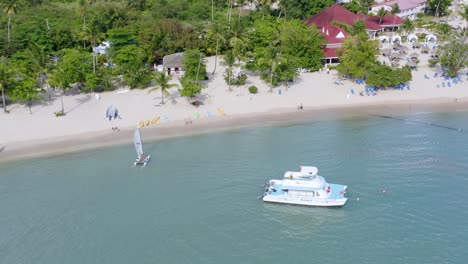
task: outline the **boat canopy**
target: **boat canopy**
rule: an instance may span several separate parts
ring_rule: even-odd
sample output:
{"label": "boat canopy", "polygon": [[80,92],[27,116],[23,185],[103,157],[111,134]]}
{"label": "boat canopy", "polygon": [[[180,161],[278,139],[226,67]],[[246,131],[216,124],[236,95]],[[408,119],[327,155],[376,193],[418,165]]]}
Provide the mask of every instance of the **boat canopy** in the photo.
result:
{"label": "boat canopy", "polygon": [[300,166],[300,173],[303,175],[316,176],[318,173],[318,168],[313,166]]}
{"label": "boat canopy", "polygon": [[302,190],[316,190],[323,189],[326,183],[322,176],[318,176],[311,180],[303,181],[305,180],[288,180],[286,179],[282,181],[282,184],[281,189]]}

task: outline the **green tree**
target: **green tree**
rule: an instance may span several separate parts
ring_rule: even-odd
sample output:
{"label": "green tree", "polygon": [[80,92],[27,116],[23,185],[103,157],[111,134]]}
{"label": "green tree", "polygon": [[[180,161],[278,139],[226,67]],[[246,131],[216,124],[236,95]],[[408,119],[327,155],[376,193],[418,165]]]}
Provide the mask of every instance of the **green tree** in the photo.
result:
{"label": "green tree", "polygon": [[398,4],[396,3],[392,5],[391,10],[391,14],[392,14],[394,19],[393,20],[393,25],[395,25],[395,21],[396,21],[397,14],[401,12]]}
{"label": "green tree", "polygon": [[415,27],[415,26],[412,20],[408,19],[405,19],[403,22],[402,26],[401,26],[403,31],[407,33],[405,34],[410,34],[414,31]]}
{"label": "green tree", "polygon": [[375,2],[374,0],[358,0],[361,7],[361,12],[365,14],[367,14],[370,8]]}
{"label": "green tree", "polygon": [[184,52],[182,61],[184,72],[184,78],[188,78],[197,81],[202,79],[206,79],[206,60],[204,59],[204,55],[197,49],[189,49]]}
{"label": "green tree", "polygon": [[210,28],[209,37],[210,39],[214,39],[215,47],[214,46],[215,60],[214,67],[212,75],[214,75],[216,71],[217,66],[218,54],[220,47],[220,45],[224,45],[225,41],[226,41],[222,34],[224,30],[220,23],[213,23]]}
{"label": "green tree", "polygon": [[147,86],[151,82],[152,74],[149,68],[145,64],[145,59],[147,55],[145,54],[144,50],[136,45],[126,45],[117,50],[114,59],[118,73],[123,75],[125,81],[132,89],[138,87],[142,88]]}
{"label": "green tree", "polygon": [[452,2],[452,0],[428,0],[428,9],[429,13],[433,14],[434,16],[439,17],[441,14],[446,16],[448,8],[451,4]]}
{"label": "green tree", "polygon": [[358,0],[353,0],[344,4],[343,5],[344,7],[354,13],[357,13],[362,11],[362,9],[360,3],[359,4]]}
{"label": "green tree", "polygon": [[23,77],[22,80],[18,81],[13,91],[12,92],[12,98],[13,98],[17,101],[25,103],[28,106],[30,114],[32,114],[32,105],[34,101],[38,101],[42,99],[43,98],[39,95],[44,91],[42,88],[38,87],[37,82],[33,79],[27,77]]}
{"label": "green tree", "polygon": [[7,109],[6,102],[5,98],[6,92],[13,88],[14,84],[16,81],[15,77],[16,77],[15,71],[10,62],[7,58],[3,57],[0,57],[0,86],[2,94],[2,101],[3,109],[5,113],[10,113]]}
{"label": "green tree", "polygon": [[382,8],[378,9],[377,15],[379,18],[379,26],[382,22],[382,21],[387,14],[387,12],[384,8],[383,6]]}
{"label": "green tree", "polygon": [[445,44],[439,47],[437,51],[439,58],[434,61],[434,63],[440,63],[442,67],[446,67],[446,73],[451,77],[457,76],[459,71],[464,68],[468,66],[468,44],[462,39],[456,39]]}
{"label": "green tree", "polygon": [[16,14],[18,10],[19,5],[19,1],[17,0],[2,0],[0,3],[2,8],[4,12],[8,17],[8,44],[10,47],[11,39],[11,20],[12,16]]}
{"label": "green tree", "polygon": [[167,75],[163,72],[159,72],[155,74],[155,78],[156,86],[148,91],[148,93],[152,92],[156,90],[161,90],[161,104],[164,104],[164,95],[169,96],[170,96],[168,89],[172,88],[173,87],[178,87],[178,85],[176,84],[171,84],[170,82],[173,76]]}
{"label": "green tree", "polygon": [[182,77],[184,78],[181,78],[181,82],[183,89],[179,90],[181,96],[189,98],[192,98],[196,96],[200,93],[203,88],[202,84],[191,79]]}
{"label": "green tree", "polygon": [[343,44],[343,47],[338,51],[339,55],[340,63],[336,68],[340,74],[356,78],[361,78],[365,77],[368,71],[376,62],[376,52],[378,45],[375,41],[368,40],[368,37],[364,34],[347,38]]}
{"label": "green tree", "polygon": [[442,24],[437,24],[436,29],[438,33],[440,38],[445,41],[449,39],[453,32],[453,30],[451,26],[449,24],[441,23]]}
{"label": "green tree", "polygon": [[399,84],[409,82],[412,78],[411,73],[411,69],[407,66],[400,69],[393,69],[389,66],[380,64],[381,63],[377,63],[372,66],[369,70],[366,80],[366,85],[373,85],[379,87],[379,88],[395,86]]}
{"label": "green tree", "polygon": [[56,112],[56,115],[59,116],[65,115],[63,97],[66,93],[66,92],[70,87],[71,83],[67,74],[65,70],[59,67],[55,69],[54,69],[51,74],[49,79],[49,83],[56,89],[62,90],[61,91],[60,95],[61,103],[61,110],[60,112]]}
{"label": "green tree", "polygon": [[92,57],[90,56],[88,51],[77,49],[68,49],[61,51],[62,57],[58,64],[58,65],[66,76],[67,76],[68,82],[73,83],[77,82],[81,85],[85,83],[87,74],[92,72]]}
{"label": "green tree", "polygon": [[[44,47],[35,43],[31,43],[27,51],[27,55],[32,67],[32,69],[37,76],[39,83],[41,90],[46,83],[47,85],[47,75],[52,66],[50,62],[49,56]],[[49,90],[48,95],[49,102],[51,99],[50,92]]]}
{"label": "green tree", "polygon": [[203,88],[203,85],[199,81],[201,78],[206,79],[206,63],[203,54],[197,49],[187,49],[184,53],[182,62],[184,71],[184,75],[181,79],[181,82],[183,89],[180,90],[180,94],[185,97],[189,97],[192,98],[199,94]]}
{"label": "green tree", "polygon": [[303,23],[298,20],[290,20],[283,24],[280,29],[279,40],[280,42],[279,49],[282,55],[288,58],[288,64],[295,68],[302,68],[309,69],[313,71],[317,70],[322,67],[321,61],[323,56],[323,50],[320,48],[327,43],[323,40],[323,37],[315,27],[308,27]]}
{"label": "green tree", "polygon": [[224,62],[224,63],[227,67],[225,73],[225,79],[228,85],[228,88],[230,92],[231,90],[231,81],[233,74],[233,68],[235,64],[235,57],[232,51],[227,51],[223,58]]}
{"label": "green tree", "polygon": [[308,0],[296,0],[294,1],[279,1],[279,5],[283,11],[284,9],[286,14],[289,18],[304,19],[310,16],[318,13],[324,9],[331,6],[336,2],[333,0],[316,0],[312,1]]}

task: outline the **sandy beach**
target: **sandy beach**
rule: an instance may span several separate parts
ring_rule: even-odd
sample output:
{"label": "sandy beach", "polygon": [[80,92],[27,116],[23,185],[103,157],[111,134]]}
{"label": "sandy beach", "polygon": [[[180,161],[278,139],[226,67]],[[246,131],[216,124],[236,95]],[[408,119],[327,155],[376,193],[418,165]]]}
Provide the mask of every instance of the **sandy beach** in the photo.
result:
{"label": "sandy beach", "polygon": [[[0,162],[23,158],[57,154],[119,144],[131,144],[133,129],[142,121],[150,124],[142,129],[143,140],[151,140],[261,125],[302,122],[334,116],[365,115],[372,113],[389,114],[407,113],[409,111],[455,111],[468,109],[468,81],[464,71],[461,83],[451,83],[451,87],[443,87],[442,82],[449,82],[433,75],[441,69],[426,67],[427,58],[421,57],[421,67],[414,71],[409,90],[389,90],[379,91],[376,96],[360,96],[359,92],[364,91],[365,86],[345,79],[341,85],[334,82],[339,79],[335,71],[325,72],[302,73],[288,89],[284,86],[279,86],[269,93],[269,87],[254,74],[250,74],[246,85],[229,91],[223,77],[224,67],[218,62],[216,74],[211,74],[214,67],[214,58],[207,59],[207,70],[209,78],[201,95],[204,104],[197,108],[193,106],[184,98],[180,97],[176,87],[170,90],[171,96],[164,105],[160,105],[161,97],[160,91],[148,93],[149,88],[142,90],[130,90],[123,88],[110,92],[100,93],[99,98],[94,94],[79,94],[64,96],[66,117],[55,117],[54,112],[59,111],[61,107],[60,97],[55,97],[52,101],[33,106],[31,115],[28,108],[17,104],[9,106],[10,114],[0,113],[0,122],[3,128],[0,132]],[[105,119],[106,108],[111,105],[117,107],[121,118],[111,121]],[[252,85],[258,86],[259,94],[250,94],[247,88]],[[296,109],[299,104],[303,104],[303,110]],[[193,120],[191,124],[185,124],[187,119]],[[116,125],[121,131],[114,131]]]}

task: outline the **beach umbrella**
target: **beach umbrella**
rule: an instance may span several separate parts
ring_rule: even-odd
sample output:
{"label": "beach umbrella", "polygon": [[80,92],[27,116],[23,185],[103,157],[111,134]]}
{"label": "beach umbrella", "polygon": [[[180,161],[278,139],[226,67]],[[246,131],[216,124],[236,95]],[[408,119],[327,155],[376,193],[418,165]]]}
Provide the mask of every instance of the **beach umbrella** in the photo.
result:
{"label": "beach umbrella", "polygon": [[423,52],[428,53],[430,49],[426,46],[424,46],[421,48],[421,52]]}
{"label": "beach umbrella", "polygon": [[412,58],[419,57],[419,54],[415,52],[411,53],[409,56]]}
{"label": "beach umbrella", "polygon": [[386,49],[382,49],[381,53],[387,55],[391,53],[391,50],[388,48],[384,48]]}
{"label": "beach umbrella", "polygon": [[408,61],[406,65],[410,67],[416,67],[417,65],[415,61]]}

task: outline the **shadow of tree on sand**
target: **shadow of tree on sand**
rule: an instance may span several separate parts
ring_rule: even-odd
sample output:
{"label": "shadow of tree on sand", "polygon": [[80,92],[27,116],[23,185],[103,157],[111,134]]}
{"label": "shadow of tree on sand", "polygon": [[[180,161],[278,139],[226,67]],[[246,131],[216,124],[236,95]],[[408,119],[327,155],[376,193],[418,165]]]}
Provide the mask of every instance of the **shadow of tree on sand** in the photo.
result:
{"label": "shadow of tree on sand", "polygon": [[84,97],[80,98],[79,97],[76,101],[79,103],[70,109],[70,110],[64,112],[67,114],[73,111],[80,106],[85,103],[90,101],[92,98],[92,96],[88,94]]}

